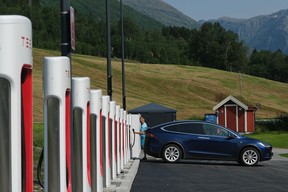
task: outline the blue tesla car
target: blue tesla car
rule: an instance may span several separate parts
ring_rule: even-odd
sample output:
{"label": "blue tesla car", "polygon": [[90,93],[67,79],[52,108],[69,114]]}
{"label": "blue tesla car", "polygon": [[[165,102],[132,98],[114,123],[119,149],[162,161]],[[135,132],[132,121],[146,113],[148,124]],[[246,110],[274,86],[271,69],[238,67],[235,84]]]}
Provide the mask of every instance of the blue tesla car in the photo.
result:
{"label": "blue tesla car", "polygon": [[256,165],[260,161],[270,160],[273,154],[271,145],[267,143],[240,135],[229,129],[216,124],[200,121],[194,121],[190,120],[188,121],[175,121],[162,124],[150,128],[146,131],[145,144],[145,152],[153,157],[162,158],[168,162],[176,162],[182,159],[216,160],[236,161],[242,165],[252,166]]}

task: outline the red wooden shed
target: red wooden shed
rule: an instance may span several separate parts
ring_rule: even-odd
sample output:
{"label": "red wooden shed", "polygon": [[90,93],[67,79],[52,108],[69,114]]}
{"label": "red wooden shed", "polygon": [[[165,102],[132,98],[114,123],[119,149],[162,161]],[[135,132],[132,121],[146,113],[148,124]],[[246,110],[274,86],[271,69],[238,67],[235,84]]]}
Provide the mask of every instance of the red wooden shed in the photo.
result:
{"label": "red wooden shed", "polygon": [[250,133],[254,132],[255,128],[255,112],[256,108],[254,107],[250,107],[238,100],[234,97],[230,95],[225,99],[212,108],[217,115],[217,123],[228,128],[237,132],[244,133]]}

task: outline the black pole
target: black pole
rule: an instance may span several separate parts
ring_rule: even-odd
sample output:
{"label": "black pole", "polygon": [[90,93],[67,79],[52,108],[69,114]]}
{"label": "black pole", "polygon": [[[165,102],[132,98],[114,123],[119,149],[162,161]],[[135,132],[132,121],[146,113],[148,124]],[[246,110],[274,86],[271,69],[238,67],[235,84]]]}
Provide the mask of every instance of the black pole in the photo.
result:
{"label": "black pole", "polygon": [[71,41],[70,22],[70,0],[61,0],[61,38],[61,55],[69,57],[71,60]]}
{"label": "black pole", "polygon": [[[61,18],[61,55],[69,57],[70,61],[70,74],[71,74],[70,78],[71,86],[70,93],[72,93],[72,71],[71,50],[71,33],[70,12],[70,0],[61,0],[60,4]],[[74,184],[76,179],[74,175],[74,170],[73,165],[74,167],[74,161],[72,157],[74,156],[74,152],[73,145],[74,141],[73,140],[73,112],[72,105],[73,107],[72,100],[72,94],[70,94],[70,150],[71,168],[72,189],[73,191]],[[68,182],[68,176],[66,179],[67,179]]]}
{"label": "black pole", "polygon": [[121,26],[121,48],[122,54],[121,58],[122,62],[122,99],[123,109],[126,110],[126,93],[125,76],[125,71],[124,54],[124,32],[123,11],[122,0],[120,0],[120,10]]}
{"label": "black pole", "polygon": [[110,100],[112,100],[112,80],[111,63],[111,40],[110,35],[111,37],[110,26],[110,0],[106,0],[106,23],[107,41],[107,93],[110,97]]}

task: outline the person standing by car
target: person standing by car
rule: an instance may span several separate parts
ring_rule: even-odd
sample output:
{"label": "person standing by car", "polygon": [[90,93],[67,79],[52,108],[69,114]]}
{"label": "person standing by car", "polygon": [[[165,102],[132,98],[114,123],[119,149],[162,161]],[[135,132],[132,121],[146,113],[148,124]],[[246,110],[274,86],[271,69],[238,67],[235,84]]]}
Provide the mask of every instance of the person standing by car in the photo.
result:
{"label": "person standing by car", "polygon": [[145,119],[142,115],[140,118],[141,127],[140,128],[140,132],[134,132],[135,134],[139,134],[141,138],[141,150],[143,151],[144,157],[143,156],[142,160],[146,160],[147,158],[146,159],[146,154],[144,150],[145,137],[145,133],[148,127],[146,123],[145,124]]}

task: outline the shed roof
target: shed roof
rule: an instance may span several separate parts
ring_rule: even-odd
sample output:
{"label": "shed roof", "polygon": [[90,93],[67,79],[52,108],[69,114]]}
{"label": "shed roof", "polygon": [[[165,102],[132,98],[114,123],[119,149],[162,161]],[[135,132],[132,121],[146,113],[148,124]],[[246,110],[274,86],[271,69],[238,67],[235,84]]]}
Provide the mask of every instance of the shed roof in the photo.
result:
{"label": "shed roof", "polygon": [[128,111],[128,112],[133,114],[137,113],[150,112],[154,113],[163,112],[176,112],[176,110],[171,108],[166,107],[158,104],[152,103],[148,103],[150,104],[147,104],[143,106],[136,108],[133,109]]}
{"label": "shed roof", "polygon": [[231,96],[229,96],[223,100],[215,106],[213,107],[213,111],[215,111],[219,108],[225,104],[229,101],[231,100],[233,102],[239,106],[246,110],[248,110],[248,106],[243,103],[234,97],[230,95]]}

